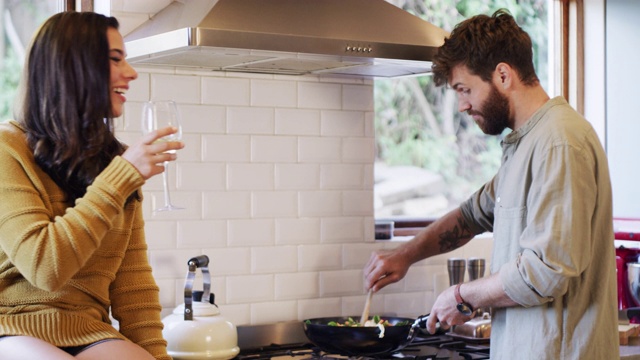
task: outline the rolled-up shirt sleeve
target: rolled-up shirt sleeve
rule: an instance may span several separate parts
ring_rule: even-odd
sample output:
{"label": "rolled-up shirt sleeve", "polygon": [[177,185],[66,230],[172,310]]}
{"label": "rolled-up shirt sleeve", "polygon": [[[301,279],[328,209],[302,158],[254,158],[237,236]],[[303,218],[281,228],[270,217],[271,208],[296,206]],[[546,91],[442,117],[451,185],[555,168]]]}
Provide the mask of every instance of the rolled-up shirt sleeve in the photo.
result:
{"label": "rolled-up shirt sleeve", "polygon": [[566,294],[570,279],[579,276],[593,259],[590,224],[598,191],[593,150],[579,139],[590,135],[585,133],[573,135],[575,141],[556,141],[540,144],[528,152],[508,144],[504,147],[503,165],[496,176],[461,205],[462,214],[471,230],[476,232],[493,231],[494,245],[491,267],[491,273],[499,272],[504,291],[511,299],[525,307],[535,306],[552,301]]}
{"label": "rolled-up shirt sleeve", "polygon": [[588,150],[565,143],[556,143],[530,163],[535,167],[530,175],[531,183],[525,197],[525,206],[521,208],[524,216],[523,231],[517,240],[519,249],[517,254],[503,263],[499,271],[505,292],[512,300],[526,307],[539,305],[561,297],[566,293],[570,279],[579,276],[592,260],[590,223],[597,192],[593,165],[595,161],[591,158]]}

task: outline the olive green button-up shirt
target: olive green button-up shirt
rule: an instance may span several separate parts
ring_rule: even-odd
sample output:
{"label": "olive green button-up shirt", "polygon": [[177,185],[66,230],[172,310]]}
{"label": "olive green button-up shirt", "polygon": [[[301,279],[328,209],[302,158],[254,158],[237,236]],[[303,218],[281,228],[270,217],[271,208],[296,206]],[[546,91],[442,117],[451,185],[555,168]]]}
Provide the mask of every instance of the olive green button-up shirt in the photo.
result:
{"label": "olive green button-up shirt", "polygon": [[590,124],[561,98],[557,97],[548,101],[520,128],[507,135],[502,143],[503,153],[501,166],[495,177],[461,205],[463,215],[475,232],[492,231],[494,238],[491,272],[498,273],[505,293],[522,306],[495,309],[492,318],[491,359],[579,360],[619,358],[618,351],[615,251],[613,242],[612,197],[607,159],[598,137]]}

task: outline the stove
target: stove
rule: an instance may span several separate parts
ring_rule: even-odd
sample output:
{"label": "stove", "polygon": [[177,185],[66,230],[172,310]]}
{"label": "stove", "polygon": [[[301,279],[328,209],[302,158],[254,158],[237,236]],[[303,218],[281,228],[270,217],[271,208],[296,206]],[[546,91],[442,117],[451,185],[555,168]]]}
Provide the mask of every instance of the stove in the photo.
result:
{"label": "stove", "polygon": [[[326,353],[311,343],[304,334],[302,323],[298,322],[288,322],[270,325],[238,327],[238,340],[241,351],[234,360],[356,360],[345,355]],[[447,359],[458,360],[470,360],[490,359],[488,339],[461,339],[450,334],[433,335],[420,331],[413,340],[403,349],[397,352],[369,357],[357,357],[358,360],[392,360],[397,359],[420,360],[443,360]]]}

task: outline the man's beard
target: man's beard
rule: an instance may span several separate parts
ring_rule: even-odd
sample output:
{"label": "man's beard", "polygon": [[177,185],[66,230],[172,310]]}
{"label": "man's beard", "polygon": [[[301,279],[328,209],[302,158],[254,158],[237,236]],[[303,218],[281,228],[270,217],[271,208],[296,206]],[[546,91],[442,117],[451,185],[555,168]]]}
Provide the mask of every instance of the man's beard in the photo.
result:
{"label": "man's beard", "polygon": [[479,111],[469,110],[468,115],[477,115],[481,116],[481,120],[475,121],[483,132],[488,135],[499,135],[508,127],[510,122],[509,115],[509,100],[504,95],[500,94],[495,85],[491,84],[491,91],[488,98],[483,103]]}

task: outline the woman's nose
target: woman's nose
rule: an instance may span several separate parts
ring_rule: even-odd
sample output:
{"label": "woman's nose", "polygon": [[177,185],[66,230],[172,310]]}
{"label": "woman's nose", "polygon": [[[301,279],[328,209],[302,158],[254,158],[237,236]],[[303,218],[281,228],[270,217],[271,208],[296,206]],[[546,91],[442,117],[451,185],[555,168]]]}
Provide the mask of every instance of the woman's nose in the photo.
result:
{"label": "woman's nose", "polygon": [[125,76],[130,79],[133,80],[137,79],[138,75],[137,71],[127,62],[127,68],[125,72]]}

